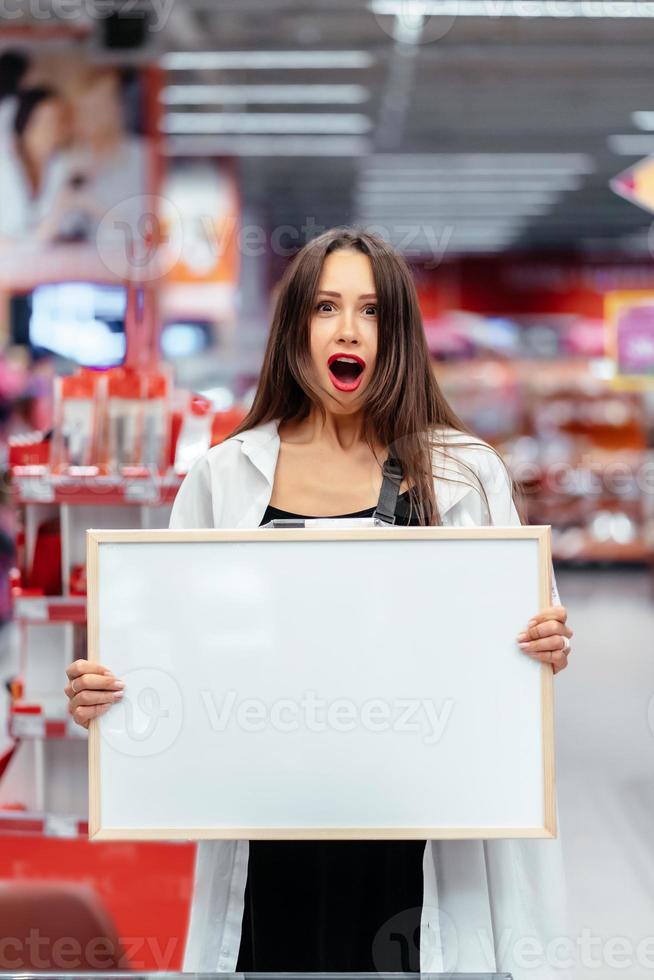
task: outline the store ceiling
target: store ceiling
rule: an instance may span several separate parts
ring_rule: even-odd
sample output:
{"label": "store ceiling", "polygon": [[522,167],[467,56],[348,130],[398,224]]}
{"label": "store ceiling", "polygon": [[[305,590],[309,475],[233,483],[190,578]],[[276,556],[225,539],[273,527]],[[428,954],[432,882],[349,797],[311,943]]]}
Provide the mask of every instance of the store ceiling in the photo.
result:
{"label": "store ceiling", "polygon": [[[415,19],[384,15],[391,0],[177,0],[167,22],[164,41],[171,104],[166,107],[169,154],[222,153],[239,155],[245,209],[252,220],[263,220],[270,231],[288,225],[287,243],[306,226],[358,222],[380,225],[409,252],[462,252],[515,247],[647,251],[650,216],[617,196],[608,187],[609,179],[654,148],[654,135],[639,131],[632,118],[633,111],[654,110],[654,19],[633,17],[472,16],[424,17],[421,32]],[[231,66],[201,67],[193,57],[184,69],[174,52],[231,52]],[[278,68],[239,66],[238,52],[278,53]],[[620,155],[608,137],[640,133],[639,145],[631,156]],[[304,53],[311,67],[291,68],[283,52]],[[507,13],[512,1],[488,0],[483,9]],[[566,0],[538,4],[544,13],[566,10]],[[610,11],[618,5],[594,0],[583,9]],[[652,13],[653,4],[623,1],[630,9]],[[449,8],[465,10],[471,0],[460,0]],[[341,67],[327,67],[337,59],[329,52],[340,52]],[[188,84],[228,88],[188,90]]]}

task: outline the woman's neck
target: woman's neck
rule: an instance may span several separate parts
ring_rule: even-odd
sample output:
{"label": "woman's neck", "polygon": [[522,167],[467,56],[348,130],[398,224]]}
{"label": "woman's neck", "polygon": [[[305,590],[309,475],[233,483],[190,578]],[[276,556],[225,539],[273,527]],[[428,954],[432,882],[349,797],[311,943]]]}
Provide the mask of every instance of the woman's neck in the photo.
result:
{"label": "woman's neck", "polygon": [[122,147],[125,141],[124,133],[118,130],[109,130],[106,132],[100,133],[87,142],[87,149],[95,165],[100,165],[106,160],[114,156]]}
{"label": "woman's neck", "polygon": [[291,427],[287,425],[280,426],[282,439],[287,442],[328,446],[337,449],[348,450],[365,442],[363,412],[344,415],[327,412],[324,421],[319,411],[313,409],[307,418]]}

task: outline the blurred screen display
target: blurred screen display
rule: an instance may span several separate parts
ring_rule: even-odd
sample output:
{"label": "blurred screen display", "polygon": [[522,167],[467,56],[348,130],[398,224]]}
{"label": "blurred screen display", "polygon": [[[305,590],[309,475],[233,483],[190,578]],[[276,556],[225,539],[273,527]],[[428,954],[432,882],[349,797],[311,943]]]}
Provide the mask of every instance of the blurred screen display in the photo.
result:
{"label": "blurred screen display", "polygon": [[126,292],[122,286],[75,282],[42,285],[36,288],[31,295],[31,310],[29,322],[29,344],[37,351],[47,351],[75,362],[82,366],[102,368],[116,366],[123,362],[126,350],[125,324]]}
{"label": "blurred screen display", "polygon": [[204,322],[174,322],[166,325],[162,331],[161,340],[161,350],[164,357],[170,360],[193,356],[203,352],[210,346],[211,340],[210,326]]}

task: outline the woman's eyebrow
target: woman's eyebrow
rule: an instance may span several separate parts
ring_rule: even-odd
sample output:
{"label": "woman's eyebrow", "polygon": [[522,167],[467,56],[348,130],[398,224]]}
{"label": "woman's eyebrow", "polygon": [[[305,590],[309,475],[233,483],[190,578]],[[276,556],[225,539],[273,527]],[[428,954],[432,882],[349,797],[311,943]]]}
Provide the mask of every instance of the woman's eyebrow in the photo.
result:
{"label": "woman's eyebrow", "polygon": [[[336,297],[341,299],[341,295],[339,292],[323,290],[319,290],[318,295],[328,295]],[[376,294],[372,293],[362,294],[357,298],[362,299],[377,299]]]}

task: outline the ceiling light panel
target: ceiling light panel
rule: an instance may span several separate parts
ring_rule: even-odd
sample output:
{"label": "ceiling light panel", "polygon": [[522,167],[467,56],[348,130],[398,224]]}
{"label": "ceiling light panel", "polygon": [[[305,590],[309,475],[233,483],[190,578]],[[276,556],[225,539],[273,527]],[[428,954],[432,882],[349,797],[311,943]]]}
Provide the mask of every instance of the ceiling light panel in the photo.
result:
{"label": "ceiling light panel", "polygon": [[170,112],[163,118],[162,131],[171,134],[217,134],[222,133],[245,134],[275,133],[284,134],[311,134],[315,133],[334,134],[364,134],[372,128],[372,121],[363,114],[301,113],[214,113],[208,112],[194,113]]}
{"label": "ceiling light panel", "polygon": [[587,19],[650,19],[654,17],[654,3],[647,0],[617,2],[611,0],[526,0],[431,0],[370,0],[369,7],[374,14],[403,18],[408,13],[415,17],[458,17],[476,17],[492,19],[510,17],[526,19],[542,18],[565,19],[576,18]]}
{"label": "ceiling light panel", "polygon": [[161,102],[166,105],[258,104],[360,104],[369,101],[369,92],[364,86],[335,84],[331,85],[312,84],[306,85],[194,85],[172,85],[164,88],[161,94]]}
{"label": "ceiling light panel", "polygon": [[163,55],[159,63],[168,71],[180,70],[291,70],[316,69],[367,69],[374,64],[374,57],[366,51],[352,50],[330,50],[321,49],[312,51],[287,51],[173,52]]}
{"label": "ceiling light panel", "polygon": [[286,157],[300,157],[309,159],[330,157],[357,158],[367,155],[370,151],[370,144],[368,138],[361,136],[336,136],[314,135],[310,137],[287,136],[182,135],[171,135],[165,140],[163,149],[166,156],[192,156],[203,157],[230,156],[271,158]]}

